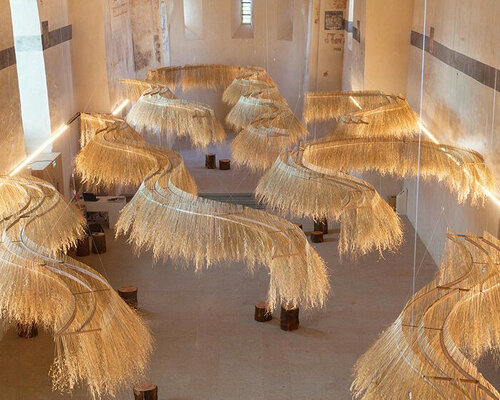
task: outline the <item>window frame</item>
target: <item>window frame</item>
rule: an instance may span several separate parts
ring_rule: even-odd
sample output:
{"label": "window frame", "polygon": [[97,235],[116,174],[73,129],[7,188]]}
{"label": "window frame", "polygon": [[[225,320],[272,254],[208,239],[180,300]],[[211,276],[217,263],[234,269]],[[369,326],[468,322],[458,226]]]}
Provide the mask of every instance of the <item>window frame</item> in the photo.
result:
{"label": "window frame", "polygon": [[253,23],[253,0],[240,0],[241,14],[241,24],[244,25],[252,25]]}

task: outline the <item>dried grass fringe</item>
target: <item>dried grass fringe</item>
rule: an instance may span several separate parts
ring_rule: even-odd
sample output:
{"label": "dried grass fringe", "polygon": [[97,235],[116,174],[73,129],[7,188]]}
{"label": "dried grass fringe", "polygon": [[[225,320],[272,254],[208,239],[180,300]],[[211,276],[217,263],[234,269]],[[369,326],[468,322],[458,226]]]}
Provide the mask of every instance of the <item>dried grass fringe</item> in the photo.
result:
{"label": "dried grass fringe", "polygon": [[395,96],[390,96],[380,91],[336,91],[334,92],[308,92],[305,94],[303,118],[306,124],[314,122],[321,122],[329,120],[337,120],[342,116],[351,114],[359,111],[360,109],[351,99],[351,97],[355,99],[363,110],[370,110],[391,103]]}
{"label": "dried grass fringe", "polygon": [[272,91],[267,91],[246,96],[242,96],[231,110],[226,117],[226,124],[232,129],[237,132],[244,128],[257,118],[267,113],[279,112],[281,110],[289,110],[289,108],[284,100],[276,100],[276,96],[272,92],[280,94],[277,88]]}
{"label": "dried grass fringe", "polygon": [[98,131],[105,128],[110,124],[123,121],[123,119],[114,116],[110,114],[94,113],[81,113],[80,116],[81,126],[80,147],[83,148]]}
{"label": "dried grass fringe", "polygon": [[176,97],[169,88],[168,86],[162,83],[146,81],[134,79],[120,79],[119,82],[120,87],[120,91],[122,98],[128,99],[132,103],[136,103],[139,99],[145,92],[155,90],[162,90],[163,97],[175,99]]}
{"label": "dried grass fringe", "polygon": [[[1,212],[6,213],[5,206],[17,201],[18,206],[10,209],[10,219],[2,221],[3,238],[0,247],[0,266],[2,270],[0,305],[2,317],[12,322],[35,323],[53,333],[56,346],[55,360],[50,372],[55,390],[67,392],[82,384],[87,385],[92,399],[116,395],[118,388],[136,380],[142,376],[152,349],[152,340],[148,330],[136,313],[127,306],[104,278],[91,268],[59,253],[72,245],[83,232],[83,216],[69,206],[50,184],[34,178],[2,178],[0,190],[2,195]],[[14,197],[6,200],[6,195]]]}
{"label": "dried grass fringe", "polygon": [[483,157],[478,152],[447,145],[437,144],[427,141],[421,141],[419,161],[419,141],[407,139],[398,141],[391,138],[378,138],[374,139],[360,138],[345,139],[320,141],[307,145],[304,151],[304,158],[309,163],[319,167],[341,172],[374,170],[382,174],[389,174],[400,177],[414,177],[418,175],[425,180],[434,179],[445,184],[450,191],[456,195],[459,202],[463,203],[469,198],[473,205],[482,204],[486,197],[483,187],[495,193],[496,187],[495,177],[485,164]]}
{"label": "dried grass fringe", "polygon": [[416,137],[420,131],[419,122],[419,118],[405,100],[401,99],[397,100],[389,104],[367,111],[360,111],[347,116],[340,117],[340,121],[330,133],[331,137],[341,138],[350,137],[361,137],[374,138],[378,137],[393,138],[399,139]]}
{"label": "dried grass fringe", "polygon": [[182,90],[189,90],[199,88],[210,89],[214,90],[221,89],[225,89],[236,78],[257,73],[265,73],[265,69],[258,67],[250,67],[210,64],[205,65],[193,65],[170,67],[164,67],[151,70],[148,74],[146,80],[154,82],[161,82],[173,88],[177,87],[182,83]]}
{"label": "dried grass fringe", "polygon": [[168,91],[165,96],[164,90],[159,91],[145,92],[138,101],[131,109],[126,118],[128,123],[142,134],[171,138],[175,135],[179,137],[189,137],[194,146],[201,147],[205,147],[211,144],[222,142],[226,139],[226,134],[223,127],[216,117],[213,109],[203,104],[179,99],[172,99],[168,97]]}
{"label": "dried grass fringe", "polygon": [[232,142],[231,146],[233,161],[238,165],[242,165],[247,167],[254,171],[262,171],[271,167],[281,152],[285,149],[298,144],[300,140],[305,138],[308,134],[306,129],[290,110],[279,111],[262,115],[256,119],[240,132]]}
{"label": "dried grass fringe", "polygon": [[[117,234],[129,235],[129,240],[137,250],[152,250],[155,259],[165,258],[181,259],[194,264],[197,270],[224,261],[245,261],[252,270],[262,263],[270,269],[270,283],[268,295],[269,308],[273,309],[281,302],[298,305],[305,308],[323,305],[330,288],[327,271],[324,262],[310,245],[302,231],[294,224],[264,212],[233,205],[203,199],[196,196],[196,188],[179,155],[169,149],[166,153],[168,162],[164,165],[164,160],[158,162],[159,167],[149,173],[136,194],[123,210],[117,224]],[[114,159],[118,150],[111,146],[105,146],[100,156],[105,157],[104,151],[112,153],[105,158]],[[135,159],[136,155],[126,151],[121,157]],[[166,226],[170,227],[168,236],[159,234]],[[150,150],[154,157],[164,156],[155,149]],[[119,129],[115,137],[119,139]],[[122,141],[118,140],[118,148]]]}
{"label": "dried grass fringe", "polygon": [[[299,305],[305,308],[323,305],[329,290],[328,274],[324,262],[310,245],[302,231],[296,226],[284,220],[260,211],[225,203],[221,203],[197,197],[179,188],[176,183],[178,171],[173,163],[172,168],[148,177],[132,200],[123,210],[117,225],[117,235],[126,234],[138,250],[152,250],[155,259],[181,259],[195,266],[197,271],[223,261],[244,261],[252,271],[260,264],[267,266],[270,272],[270,281],[267,301],[271,311],[280,303]],[[169,235],[159,235],[166,225],[169,229]]]}
{"label": "dried grass fringe", "polygon": [[435,279],[412,297],[396,321],[356,363],[354,373],[354,381],[351,387],[354,397],[360,399],[405,398],[409,396],[418,399],[461,399],[465,398],[484,399],[500,398],[500,394],[479,372],[474,364],[481,355],[488,351],[498,352],[500,324],[497,311],[500,306],[500,273],[498,269],[500,254],[500,241],[487,233],[482,237],[467,234],[463,242],[460,237],[449,232],[441,267]]}
{"label": "dried grass fringe", "polygon": [[341,221],[339,248],[340,256],[347,254],[354,258],[374,250],[383,251],[394,251],[401,245],[403,238],[401,221],[397,215],[387,203],[381,198],[372,186],[361,180],[339,173],[315,172],[301,164],[302,153],[292,152],[285,152],[280,155],[271,169],[261,178],[255,191],[257,199],[268,206],[285,215],[291,214],[297,217],[303,217],[319,219],[326,218],[333,220]]}
{"label": "dried grass fringe", "polygon": [[80,152],[75,159],[75,172],[81,176],[83,182],[94,186],[107,188],[122,184],[137,186],[141,184],[145,177],[151,170],[160,169],[168,163],[168,159],[166,155],[162,157],[159,149],[156,154],[152,154],[152,149],[143,138],[124,122],[110,124],[95,135]]}
{"label": "dried grass fringe", "polygon": [[[254,74],[250,76],[242,78],[236,78],[225,90],[222,98],[225,103],[233,107],[237,103],[241,96],[247,96],[256,92],[268,91],[273,88],[276,88],[276,85],[272,79],[267,73],[263,72],[263,73]],[[281,100],[282,96],[278,93],[275,93],[275,100]]]}

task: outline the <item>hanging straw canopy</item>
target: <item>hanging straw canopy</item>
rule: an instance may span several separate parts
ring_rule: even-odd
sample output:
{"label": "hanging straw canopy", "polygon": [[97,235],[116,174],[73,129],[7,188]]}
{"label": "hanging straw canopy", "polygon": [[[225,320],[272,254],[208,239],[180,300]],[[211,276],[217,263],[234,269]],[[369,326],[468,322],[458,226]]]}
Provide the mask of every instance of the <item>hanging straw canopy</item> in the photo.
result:
{"label": "hanging straw canopy", "polygon": [[417,136],[420,130],[419,122],[419,118],[408,104],[406,100],[398,98],[385,105],[366,111],[359,111],[349,115],[340,117],[339,124],[330,132],[330,136],[337,138],[356,137],[361,137],[374,138],[378,137],[393,138],[409,138]]}
{"label": "hanging straw canopy", "polygon": [[[500,349],[498,310],[500,306],[500,272],[498,268],[500,253],[500,241],[486,232],[483,237],[467,235],[462,238],[449,232],[447,236],[447,243],[441,267],[435,279],[412,297],[396,321],[355,364],[355,378],[351,388],[355,397],[361,399],[489,399],[500,399],[500,394],[479,372],[474,364],[478,357],[488,351]],[[466,356],[471,351],[474,357]]]}
{"label": "hanging straw canopy", "polygon": [[[152,250],[155,259],[168,258],[183,260],[194,265],[197,270],[225,261],[245,261],[251,270],[262,264],[270,269],[270,285],[268,295],[269,308],[274,309],[280,302],[307,307],[322,306],[329,291],[328,275],[324,262],[310,245],[302,230],[292,223],[261,211],[205,199],[196,196],[196,188],[179,155],[171,150],[160,152],[152,147],[150,155],[160,158],[158,163],[149,173],[136,194],[123,210],[117,224],[117,235],[126,234],[137,249]],[[132,164],[138,162],[133,151],[120,151],[123,141],[120,137],[120,129],[107,137],[108,141],[115,137],[118,146],[102,146],[100,156],[112,160],[123,158],[116,162],[117,167],[131,156]],[[160,234],[166,227],[170,230],[168,235]],[[124,180],[132,179],[125,173]],[[94,140],[100,139],[100,132]],[[109,179],[103,176],[101,182]],[[88,174],[96,173],[92,169]],[[108,173],[102,169],[101,174]]]}
{"label": "hanging straw canopy", "polygon": [[[126,234],[137,249],[152,250],[155,259],[163,258],[180,259],[194,265],[196,271],[224,261],[245,261],[251,270],[262,263],[270,270],[270,282],[268,294],[268,306],[272,310],[280,303],[299,305],[305,308],[323,305],[329,290],[328,275],[324,262],[310,245],[301,229],[287,221],[261,211],[230,204],[217,202],[201,198],[180,188],[177,183],[179,171],[180,156],[176,159],[172,159],[169,167],[160,172],[150,174],[146,179],[135,196],[123,210],[117,225],[117,235]],[[168,235],[159,235],[166,227],[170,228]]]}
{"label": "hanging straw canopy", "polygon": [[235,131],[240,131],[256,119],[264,114],[272,112],[278,112],[281,110],[289,110],[289,107],[277,88],[271,88],[271,89],[252,93],[246,96],[242,96],[231,110],[226,117],[226,124]]}
{"label": "hanging straw canopy", "polygon": [[104,128],[109,124],[122,121],[123,119],[114,116],[110,114],[96,113],[80,113],[81,129],[80,144],[81,148],[85,147],[85,146],[96,133],[98,131]]}
{"label": "hanging straw canopy", "polygon": [[121,96],[126,99],[133,103],[137,102],[142,95],[146,92],[154,90],[162,90],[163,95],[167,98],[175,99],[176,97],[169,88],[168,86],[162,83],[133,79],[119,79],[120,90]]}
{"label": "hanging straw canopy", "polygon": [[497,189],[494,176],[485,164],[483,157],[477,152],[448,145],[438,144],[428,141],[422,141],[420,146],[418,140],[397,140],[390,138],[350,138],[345,139],[317,141],[306,146],[304,153],[304,164],[308,167],[314,169],[318,167],[340,172],[374,170],[384,174],[389,174],[400,177],[414,177],[419,176],[425,180],[434,179],[444,183],[452,193],[456,195],[460,203],[465,202],[469,197],[473,205],[483,202],[485,197],[484,188],[493,192]]}
{"label": "hanging straw canopy", "polygon": [[[259,92],[271,89],[276,87],[276,85],[272,78],[264,71],[255,73],[248,74],[234,80],[226,89],[223,94],[223,102],[229,105],[233,106],[237,103],[241,96],[247,96],[255,92]],[[276,99],[279,99],[277,95]]]}
{"label": "hanging straw canopy", "polygon": [[306,129],[289,109],[278,109],[276,111],[264,114],[258,117],[240,132],[233,141],[231,145],[233,160],[238,165],[243,165],[248,167],[253,170],[262,171],[270,168],[283,149],[287,149],[294,145],[298,144],[300,140],[305,138],[308,133]]}
{"label": "hanging straw canopy", "polygon": [[342,116],[348,115],[363,110],[370,110],[390,103],[396,96],[391,96],[379,91],[337,91],[333,92],[309,92],[305,94],[304,108],[303,117],[306,124],[314,122],[322,122],[330,120],[337,120]]}
{"label": "hanging straw canopy", "polygon": [[[24,324],[35,323],[53,334],[55,342],[55,359],[50,371],[54,390],[67,392],[82,384],[87,385],[92,398],[114,396],[122,385],[128,385],[142,376],[152,349],[152,342],[150,333],[136,313],[128,307],[102,276],[87,266],[60,253],[71,245],[83,234],[83,216],[69,206],[52,186],[45,182],[34,178],[12,177],[2,177],[0,187],[0,212],[4,215],[10,214],[0,222],[3,234],[0,246],[0,267],[2,271],[0,282],[0,309],[7,320]],[[16,202],[16,207],[9,207]]]}
{"label": "hanging straw canopy", "polygon": [[302,153],[295,151],[290,153],[286,152],[282,153],[273,166],[260,180],[255,193],[258,200],[285,215],[291,214],[297,217],[303,217],[319,219],[325,218],[341,221],[339,248],[341,256],[347,253],[354,257],[365,254],[375,249],[381,252],[386,250],[394,251],[401,245],[403,238],[401,222],[398,216],[386,202],[382,199],[371,185],[361,180],[341,173],[315,172],[304,167],[301,161]]}
{"label": "hanging straw canopy", "polygon": [[[160,169],[167,164],[168,160],[166,155],[146,144],[146,141],[125,122],[111,123],[96,133],[75,159],[75,170],[82,178],[83,182],[96,186],[110,187],[118,184],[133,185],[140,185],[146,176],[151,170]],[[106,163],[101,162],[106,159]]]}
{"label": "hanging straw canopy", "polygon": [[250,74],[265,72],[264,68],[256,67],[249,67],[225,65],[209,64],[207,65],[193,65],[157,68],[149,71],[146,80],[154,82],[161,82],[173,88],[178,86],[182,83],[183,90],[187,90],[200,88],[213,90],[224,89],[232,83],[236,78]]}
{"label": "hanging straw canopy", "polygon": [[145,92],[138,101],[131,109],[126,118],[127,122],[142,134],[148,134],[156,136],[165,137],[169,139],[175,135],[179,137],[189,137],[194,146],[205,147],[211,144],[221,142],[225,140],[226,136],[224,129],[216,117],[213,109],[201,103],[184,100],[170,98],[170,91],[166,91],[162,89]]}

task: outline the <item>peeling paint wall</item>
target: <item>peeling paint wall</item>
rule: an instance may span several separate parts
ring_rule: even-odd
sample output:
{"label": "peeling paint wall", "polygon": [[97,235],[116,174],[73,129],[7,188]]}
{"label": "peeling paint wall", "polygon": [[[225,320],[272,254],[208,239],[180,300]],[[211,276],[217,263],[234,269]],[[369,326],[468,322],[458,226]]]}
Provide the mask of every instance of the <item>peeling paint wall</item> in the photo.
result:
{"label": "peeling paint wall", "polygon": [[164,54],[168,49],[168,44],[165,43],[166,35],[168,39],[167,13],[165,0],[130,0],[131,20],[132,40],[133,46],[134,66],[137,76],[144,77],[149,70],[158,66],[169,64],[164,62]]}
{"label": "peeling paint wall", "polygon": [[112,109],[120,103],[119,85],[117,81],[121,78],[135,77],[134,56],[132,41],[131,16],[131,9],[129,0],[104,0],[104,22],[105,28],[106,50],[108,85],[111,107]]}
{"label": "peeling paint wall", "polygon": [[343,59],[345,36],[346,34],[344,25],[344,21],[346,17],[347,0],[312,0],[312,14],[309,29],[310,40],[309,63],[309,91],[323,91],[340,90],[342,82]]}
{"label": "peeling paint wall", "polygon": [[24,145],[20,106],[17,72],[15,64],[8,66],[7,65],[12,64],[13,50],[14,43],[11,20],[9,0],[0,0],[0,51],[1,55],[0,64],[0,88],[0,124],[0,174],[4,174],[12,169],[24,156]]}

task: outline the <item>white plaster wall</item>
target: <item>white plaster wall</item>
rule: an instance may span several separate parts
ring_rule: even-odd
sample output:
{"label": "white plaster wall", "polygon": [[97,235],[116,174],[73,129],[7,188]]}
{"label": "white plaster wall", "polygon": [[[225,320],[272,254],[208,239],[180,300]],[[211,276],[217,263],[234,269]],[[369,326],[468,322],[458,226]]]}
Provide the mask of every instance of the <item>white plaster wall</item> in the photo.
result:
{"label": "white plaster wall", "polygon": [[109,112],[111,108],[108,86],[106,43],[103,4],[103,0],[68,0],[69,18],[73,31],[73,38],[71,42],[72,72],[76,107],[79,111],[88,112]]}
{"label": "white plaster wall", "polygon": [[[278,4],[277,0],[254,0],[254,37],[246,39],[233,38],[232,25],[232,0],[203,0],[203,35],[201,39],[190,40],[185,37],[183,6],[183,0],[168,0],[170,28],[170,49],[171,65],[199,64],[204,63],[268,66],[268,71],[277,83],[281,91],[292,107],[301,113],[304,75],[305,71],[307,30],[309,5],[307,0],[289,0],[294,2],[294,12],[293,41],[278,40],[277,23]],[[225,109],[219,104],[215,106],[220,110]],[[266,16],[266,2],[267,4],[267,19]]]}
{"label": "white plaster wall", "polygon": [[[44,54],[49,100],[49,104],[52,132],[54,132],[67,122],[78,111],[73,90],[73,81],[71,41],[67,41],[44,50]],[[70,196],[70,182],[73,169],[73,158],[79,150],[78,143],[78,126],[75,122],[68,131],[53,144],[53,151],[62,153],[64,194],[68,197]],[[68,0],[39,1],[40,21],[48,21],[50,31],[66,26],[70,24],[68,8]]]}
{"label": "white plaster wall", "polygon": [[[500,105],[497,98],[498,92],[480,83],[438,60],[426,52],[425,57],[422,116],[425,122],[440,141],[469,147],[479,151],[485,155],[489,165],[500,177]],[[500,2],[493,0],[480,0],[473,2],[462,0],[428,0],[426,35],[430,35],[430,28],[434,27],[435,35],[434,39],[450,48],[500,69],[500,54],[498,44],[500,40],[500,31],[498,20],[500,13]],[[434,259],[439,262],[443,246],[446,229],[449,228],[461,234],[469,231],[479,234],[485,229],[497,235],[500,209],[488,201],[485,208],[474,208],[467,205],[458,205],[455,199],[443,186],[436,183],[427,183],[420,186],[419,196],[418,219],[416,217],[416,185],[414,180],[409,180],[404,184],[409,190],[409,217],[413,224],[418,226],[418,232]],[[408,99],[415,110],[419,111],[422,51],[411,46],[408,82]],[[422,33],[424,9],[424,0],[415,0],[415,11],[413,21],[413,30]]]}
{"label": "white plaster wall", "polygon": [[[24,145],[20,106],[18,83],[16,65],[0,70],[0,103],[0,122],[1,126],[0,135],[0,174],[8,173],[24,156]],[[6,49],[14,45],[11,20],[9,0],[0,0],[0,50]]]}
{"label": "white plaster wall", "polygon": [[367,18],[365,26],[365,37],[366,41],[364,88],[368,90],[377,89],[390,93],[401,94],[405,95],[408,75],[409,49],[413,10],[413,0],[371,0],[366,2],[366,12]]}

